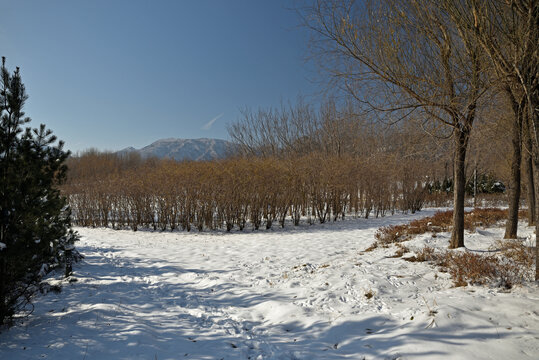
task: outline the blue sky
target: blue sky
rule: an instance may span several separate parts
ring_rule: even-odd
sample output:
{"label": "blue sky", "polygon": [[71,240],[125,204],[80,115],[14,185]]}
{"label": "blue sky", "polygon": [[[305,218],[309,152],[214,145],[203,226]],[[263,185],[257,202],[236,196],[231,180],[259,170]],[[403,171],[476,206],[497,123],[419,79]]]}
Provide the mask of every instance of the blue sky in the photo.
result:
{"label": "blue sky", "polygon": [[44,122],[74,152],[93,147],[103,150],[117,150],[128,146],[141,147],[161,138],[175,137],[184,138],[214,137],[227,139],[226,124],[236,120],[242,107],[277,106],[283,101],[294,101],[300,94],[308,97],[317,93],[314,65],[305,62],[308,52],[308,31],[300,26],[292,1],[262,0],[153,0],[47,0],[0,0],[0,55],[6,56],[9,69],[19,66],[30,97],[25,112],[33,119],[32,126]]}

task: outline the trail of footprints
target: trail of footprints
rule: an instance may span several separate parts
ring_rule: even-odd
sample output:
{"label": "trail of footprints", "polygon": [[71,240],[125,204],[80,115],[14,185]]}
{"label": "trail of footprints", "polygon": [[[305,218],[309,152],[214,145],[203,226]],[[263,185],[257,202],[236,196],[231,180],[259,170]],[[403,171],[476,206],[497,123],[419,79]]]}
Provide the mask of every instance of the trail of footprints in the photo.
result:
{"label": "trail of footprints", "polygon": [[[221,278],[217,275],[211,275],[211,273],[187,273],[177,274],[168,272],[159,275],[146,275],[140,270],[132,274],[132,269],[144,269],[128,259],[118,257],[112,252],[98,251],[100,255],[120,274],[119,278],[126,283],[131,283],[139,288],[139,291],[149,292],[156,305],[161,306],[166,313],[168,318],[172,317],[184,321],[190,322],[188,328],[192,329],[192,334],[204,334],[210,332],[216,332],[230,335],[224,337],[236,339],[227,343],[231,350],[237,349],[235,354],[241,353],[241,358],[250,359],[264,358],[274,353],[277,349],[266,340],[266,331],[259,332],[254,328],[241,320],[237,320],[212,299],[217,295],[210,287],[206,286],[208,280],[215,282]],[[187,290],[182,284],[170,283],[168,279],[180,277],[188,283],[191,290]],[[140,309],[129,309],[124,306],[122,310],[135,316]],[[195,343],[197,342],[196,336],[188,336],[187,339]],[[229,281],[233,278],[240,281],[240,275],[234,275]],[[253,275],[254,271],[249,269],[246,274]],[[246,264],[244,266],[252,267]]]}

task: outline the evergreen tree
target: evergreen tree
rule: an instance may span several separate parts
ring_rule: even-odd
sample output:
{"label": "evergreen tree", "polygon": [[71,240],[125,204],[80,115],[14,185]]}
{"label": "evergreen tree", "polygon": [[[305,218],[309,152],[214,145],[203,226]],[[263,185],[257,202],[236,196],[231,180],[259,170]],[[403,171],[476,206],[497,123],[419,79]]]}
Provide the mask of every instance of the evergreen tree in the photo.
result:
{"label": "evergreen tree", "polygon": [[65,179],[67,168],[64,163],[70,153],[63,150],[63,141],[56,144],[56,137],[42,124],[38,129],[22,128],[31,120],[22,112],[27,97],[18,67],[12,74],[6,69],[4,56],[2,58],[0,90],[0,324],[9,320],[14,313],[29,302],[31,295],[35,292],[42,277],[55,267],[66,262],[65,250],[71,250],[77,236],[71,229],[71,216],[65,197],[61,196],[57,186]]}

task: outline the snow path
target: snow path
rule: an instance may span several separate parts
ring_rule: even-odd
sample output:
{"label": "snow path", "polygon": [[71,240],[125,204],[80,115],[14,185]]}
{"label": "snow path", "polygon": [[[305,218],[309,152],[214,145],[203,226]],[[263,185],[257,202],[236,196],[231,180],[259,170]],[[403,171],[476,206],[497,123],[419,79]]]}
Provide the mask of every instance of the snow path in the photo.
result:
{"label": "snow path", "polygon": [[[363,253],[373,241],[374,232],[381,226],[400,223],[432,214],[435,210],[427,210],[415,215],[399,215],[377,219],[349,219],[338,223],[254,232],[172,233],[120,231],[78,228],[83,240],[77,245],[86,258],[74,267],[77,282],[65,284],[60,294],[49,293],[36,299],[34,313],[20,324],[0,334],[0,359],[364,359],[464,359],[536,359],[539,352],[539,288],[533,284],[517,288],[511,293],[483,287],[453,288],[448,276],[423,263],[411,263],[391,257],[395,252],[395,247]],[[503,236],[502,229],[491,228],[466,235],[467,247],[478,250],[487,249],[493,240]],[[426,245],[447,247],[447,233],[433,238],[426,234],[405,244],[413,250]],[[521,226],[521,235],[531,237],[532,229]]]}

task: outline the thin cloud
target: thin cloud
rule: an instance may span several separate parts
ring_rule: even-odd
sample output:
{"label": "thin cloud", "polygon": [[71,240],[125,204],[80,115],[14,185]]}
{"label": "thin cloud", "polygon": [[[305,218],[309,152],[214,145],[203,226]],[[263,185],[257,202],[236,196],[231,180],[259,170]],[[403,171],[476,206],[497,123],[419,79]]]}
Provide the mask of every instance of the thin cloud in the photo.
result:
{"label": "thin cloud", "polygon": [[224,114],[223,112],[212,119],[201,128],[203,130],[209,130],[216,121],[221,118]]}

